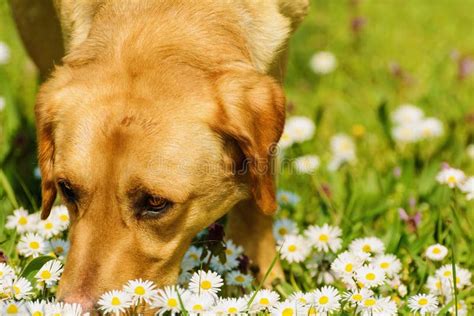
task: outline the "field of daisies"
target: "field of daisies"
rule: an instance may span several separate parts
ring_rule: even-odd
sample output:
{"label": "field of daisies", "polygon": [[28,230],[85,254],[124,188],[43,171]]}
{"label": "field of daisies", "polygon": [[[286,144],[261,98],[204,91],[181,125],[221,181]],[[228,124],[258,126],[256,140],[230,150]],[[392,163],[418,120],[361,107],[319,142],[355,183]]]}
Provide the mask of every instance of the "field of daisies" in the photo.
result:
{"label": "field of daisies", "polygon": [[[255,279],[257,269],[240,246],[225,237],[224,220],[212,225],[197,236],[183,259],[177,285],[160,288],[150,280],[136,279],[102,295],[95,306],[98,314],[106,315],[346,315],[474,315],[474,225],[474,39],[471,35],[474,19],[468,8],[474,7],[474,0],[431,1],[363,0],[333,1],[313,0],[310,14],[292,40],[285,88],[288,96],[287,121],[278,152],[278,209],[273,227],[278,255],[272,262],[283,266],[286,279],[274,281],[271,287],[262,287],[263,281]],[[83,315],[81,305],[56,302],[55,295],[69,248],[67,237],[69,218],[67,209],[58,202],[48,220],[39,220],[40,176],[37,168],[33,108],[39,80],[34,65],[28,60],[15,29],[7,2],[0,2],[0,315]]]}

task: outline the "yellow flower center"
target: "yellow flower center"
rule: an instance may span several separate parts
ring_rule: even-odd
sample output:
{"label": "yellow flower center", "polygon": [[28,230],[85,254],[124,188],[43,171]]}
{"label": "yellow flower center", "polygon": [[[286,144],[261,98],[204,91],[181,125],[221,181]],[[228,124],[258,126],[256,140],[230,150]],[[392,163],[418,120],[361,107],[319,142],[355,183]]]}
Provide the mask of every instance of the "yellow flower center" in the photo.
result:
{"label": "yellow flower center", "polygon": [[366,274],[366,279],[370,281],[376,280],[375,279],[376,277],[374,273],[370,272]]}
{"label": "yellow flower center", "polygon": [[365,133],[365,127],[361,125],[357,124],[352,127],[352,132],[355,137],[362,137]]}
{"label": "yellow flower center", "polygon": [[428,304],[428,300],[426,298],[422,298],[418,300],[418,304],[422,306],[423,306]]}
{"label": "yellow flower center", "polygon": [[18,307],[14,304],[10,304],[7,309],[7,311],[6,309],[7,313],[12,314],[17,314],[18,312]]}
{"label": "yellow flower center", "polygon": [[317,310],[312,306],[311,306],[308,311],[308,315],[310,316],[313,315],[317,315]]}
{"label": "yellow flower center", "polygon": [[436,283],[436,287],[437,289],[441,289],[442,284],[440,283],[442,282],[438,281]]}
{"label": "yellow flower center", "polygon": [[19,218],[18,223],[18,224],[22,225],[26,225],[28,223],[28,219],[24,216],[23,216]]}
{"label": "yellow flower center", "polygon": [[384,269],[388,269],[390,267],[390,263],[386,262],[382,262],[380,265],[381,268]]}
{"label": "yellow flower center", "polygon": [[203,310],[203,306],[199,304],[197,304],[193,306],[193,310],[196,311],[201,311]]}
{"label": "yellow flower center", "polygon": [[32,243],[31,241],[29,245],[30,247],[30,248],[35,250],[39,249],[40,245],[37,241],[32,241]]}
{"label": "yellow flower center", "polygon": [[137,286],[134,291],[135,294],[140,295],[144,295],[146,291],[145,290],[143,286]]}
{"label": "yellow flower center", "polygon": [[245,278],[241,275],[239,275],[235,277],[235,280],[240,283],[244,282],[245,280]]}
{"label": "yellow flower center", "polygon": [[169,300],[168,298],[167,305],[170,307],[177,307],[178,303],[176,299],[174,298],[170,298]]}
{"label": "yellow flower center", "polygon": [[353,265],[351,263],[347,263],[349,264],[346,264],[345,269],[345,271],[349,273],[352,272],[353,268]]}
{"label": "yellow flower center", "polygon": [[319,237],[319,241],[324,242],[328,242],[329,240],[329,236],[326,234],[321,234]]}
{"label": "yellow flower center", "polygon": [[452,184],[456,183],[456,178],[453,176],[449,176],[447,180],[447,182]]}
{"label": "yellow flower center", "polygon": [[370,252],[371,252],[371,246],[367,244],[363,246],[362,250],[367,253]]}
{"label": "yellow flower center", "polygon": [[225,251],[226,255],[232,255],[233,253],[234,252],[230,249],[228,247]]}
{"label": "yellow flower center", "polygon": [[44,227],[45,227],[45,229],[49,230],[53,228],[53,224],[51,222],[47,222]]}
{"label": "yellow flower center", "polygon": [[269,302],[268,298],[261,298],[259,302],[260,305],[268,305],[269,303]]}
{"label": "yellow flower center", "polygon": [[282,312],[282,316],[293,316],[294,313],[292,308],[285,308]]}
{"label": "yellow flower center", "polygon": [[55,252],[59,254],[60,254],[64,252],[64,248],[60,246],[56,246],[58,247],[55,247]]}
{"label": "yellow flower center", "polygon": [[287,203],[289,202],[289,197],[286,195],[281,195],[281,198],[282,202]]}
{"label": "yellow flower center", "polygon": [[121,304],[121,302],[119,298],[117,297],[113,297],[111,301],[111,303],[113,306],[117,306]]}
{"label": "yellow flower center", "polygon": [[17,286],[13,286],[13,289],[16,295],[20,294],[21,291],[19,287]]}
{"label": "yellow flower center", "polygon": [[199,258],[197,254],[193,253],[189,255],[191,256],[190,257],[195,260],[198,260]]}
{"label": "yellow flower center", "polygon": [[35,311],[32,315],[33,316],[43,316],[43,313],[39,311]]}
{"label": "yellow flower center", "polygon": [[320,296],[319,303],[322,304],[327,304],[329,302],[329,298],[326,296],[322,296],[321,298]]}
{"label": "yellow flower center", "polygon": [[59,219],[64,222],[67,222],[69,220],[69,216],[65,214],[63,214],[59,216]]}
{"label": "yellow flower center", "polygon": [[278,231],[278,233],[282,236],[286,235],[288,232],[286,228],[285,227],[281,227]]}
{"label": "yellow flower center", "polygon": [[293,252],[295,252],[297,249],[296,245],[291,245],[288,247],[288,251]]}
{"label": "yellow flower center", "polygon": [[436,247],[434,247],[432,251],[434,254],[440,254],[441,252],[440,248]]}
{"label": "yellow flower center", "polygon": [[352,298],[353,300],[357,301],[361,301],[363,298],[361,294],[357,293],[353,295]]}
{"label": "yellow flower center", "polygon": [[306,299],[304,297],[300,297],[298,300],[300,303],[305,304],[307,303]]}
{"label": "yellow flower center", "polygon": [[212,286],[211,282],[207,280],[205,280],[201,282],[201,288],[205,290],[209,290]]}
{"label": "yellow flower center", "polygon": [[237,313],[238,312],[237,308],[233,307],[229,307],[231,308],[228,308],[228,313]]}
{"label": "yellow flower center", "polygon": [[451,271],[446,271],[442,274],[446,277],[450,277],[452,273]]}
{"label": "yellow flower center", "polygon": [[369,298],[364,301],[364,306],[368,307],[372,306],[376,304],[376,300],[372,298]]}
{"label": "yellow flower center", "polygon": [[45,270],[41,272],[40,277],[45,280],[52,278],[51,277],[51,273],[49,272],[51,271]]}

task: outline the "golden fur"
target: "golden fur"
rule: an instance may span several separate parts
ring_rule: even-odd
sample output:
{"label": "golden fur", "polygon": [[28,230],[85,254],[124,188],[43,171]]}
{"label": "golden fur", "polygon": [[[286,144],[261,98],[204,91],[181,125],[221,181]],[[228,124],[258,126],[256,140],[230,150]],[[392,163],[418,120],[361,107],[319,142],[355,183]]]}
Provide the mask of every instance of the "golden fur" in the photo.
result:
{"label": "golden fur", "polygon": [[[128,280],[140,277],[153,280],[161,286],[176,282],[182,257],[195,234],[233,209],[229,217],[228,236],[244,246],[245,250],[264,273],[275,254],[275,244],[271,231],[271,215],[276,209],[271,148],[279,139],[284,123],[284,96],[279,83],[284,67],[282,61],[289,35],[305,14],[307,1],[239,0],[229,1],[194,0],[86,1],[63,0],[56,3],[62,21],[68,52],[63,65],[56,68],[50,79],[41,87],[36,108],[40,166],[43,177],[43,218],[47,217],[56,197],[59,181],[68,181],[78,196],[77,202],[66,202],[71,215],[70,250],[58,295],[64,300],[79,302],[87,307],[104,291],[119,287]],[[132,202],[142,191],[171,200],[175,203],[160,219],[140,219],[135,214]],[[233,172],[235,166],[242,166],[247,160],[249,169],[243,175]],[[271,280],[283,274],[278,264],[271,275]]]}

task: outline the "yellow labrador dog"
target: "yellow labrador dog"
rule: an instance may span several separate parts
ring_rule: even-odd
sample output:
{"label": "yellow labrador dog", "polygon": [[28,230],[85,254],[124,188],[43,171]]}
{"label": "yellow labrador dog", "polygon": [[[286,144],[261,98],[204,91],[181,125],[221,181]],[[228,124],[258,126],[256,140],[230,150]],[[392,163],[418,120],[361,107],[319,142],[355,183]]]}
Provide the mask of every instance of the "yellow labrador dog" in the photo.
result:
{"label": "yellow labrador dog", "polygon": [[[65,41],[66,55],[39,92],[36,109],[40,169],[42,174],[42,217],[47,218],[58,192],[68,207],[71,219],[70,238],[71,246],[58,294],[60,300],[80,303],[88,309],[103,291],[121,287],[129,279],[141,278],[153,280],[160,286],[174,283],[178,276],[181,259],[196,234],[228,212],[228,237],[241,245],[264,274],[276,254],[271,215],[276,209],[271,147],[278,141],[284,125],[285,100],[281,85],[288,38],[305,15],[308,3],[304,0],[57,0],[55,6],[60,18]],[[271,279],[283,275],[278,265],[271,274]]]}

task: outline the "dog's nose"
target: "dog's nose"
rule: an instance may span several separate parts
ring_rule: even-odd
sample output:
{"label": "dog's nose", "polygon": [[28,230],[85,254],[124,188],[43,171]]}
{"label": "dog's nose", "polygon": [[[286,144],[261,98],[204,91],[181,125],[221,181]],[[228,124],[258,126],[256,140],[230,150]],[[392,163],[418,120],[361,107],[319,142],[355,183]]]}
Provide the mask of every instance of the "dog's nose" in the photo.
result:
{"label": "dog's nose", "polygon": [[78,294],[71,294],[73,295],[69,295],[62,297],[60,297],[59,300],[66,303],[76,303],[81,305],[82,307],[82,312],[91,312],[93,308],[94,304],[94,300],[90,297],[86,295]]}

